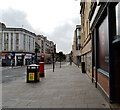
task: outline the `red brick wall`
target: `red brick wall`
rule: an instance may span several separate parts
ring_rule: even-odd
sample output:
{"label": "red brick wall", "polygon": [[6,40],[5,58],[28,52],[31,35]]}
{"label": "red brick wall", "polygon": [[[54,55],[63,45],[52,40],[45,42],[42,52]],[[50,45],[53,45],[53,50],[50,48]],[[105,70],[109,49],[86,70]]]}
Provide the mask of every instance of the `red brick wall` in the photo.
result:
{"label": "red brick wall", "polygon": [[97,76],[98,74],[97,78],[98,76],[98,82],[106,92],[109,96],[109,79],[103,75],[98,72]]}

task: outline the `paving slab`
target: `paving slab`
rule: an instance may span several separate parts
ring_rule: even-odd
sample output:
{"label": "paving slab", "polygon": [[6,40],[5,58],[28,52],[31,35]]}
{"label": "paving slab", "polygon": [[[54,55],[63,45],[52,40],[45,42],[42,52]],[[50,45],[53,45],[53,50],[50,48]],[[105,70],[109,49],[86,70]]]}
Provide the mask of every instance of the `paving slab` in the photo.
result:
{"label": "paving slab", "polygon": [[52,70],[45,70],[45,77],[40,79],[42,80],[41,81],[37,83],[26,83],[24,79],[15,80],[15,81],[5,84],[2,85],[2,107],[5,108],[109,108],[109,104],[105,99],[100,93],[98,89],[96,89],[89,78],[86,74],[82,74],[80,68],[76,68],[78,67],[73,65],[72,66],[68,65],[61,68],[56,68],[54,73]]}

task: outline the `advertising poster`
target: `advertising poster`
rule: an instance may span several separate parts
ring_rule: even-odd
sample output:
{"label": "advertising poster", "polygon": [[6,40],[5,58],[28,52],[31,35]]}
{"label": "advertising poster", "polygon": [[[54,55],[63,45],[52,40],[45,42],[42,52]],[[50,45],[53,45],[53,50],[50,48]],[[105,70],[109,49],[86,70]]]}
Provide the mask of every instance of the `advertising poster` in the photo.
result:
{"label": "advertising poster", "polygon": [[29,73],[29,81],[34,81],[34,74],[36,73]]}

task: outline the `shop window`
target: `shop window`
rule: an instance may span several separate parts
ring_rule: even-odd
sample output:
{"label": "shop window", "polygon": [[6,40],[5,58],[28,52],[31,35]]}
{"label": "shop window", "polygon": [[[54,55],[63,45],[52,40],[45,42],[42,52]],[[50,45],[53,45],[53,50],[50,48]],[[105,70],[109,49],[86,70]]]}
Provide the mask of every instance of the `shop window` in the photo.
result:
{"label": "shop window", "polygon": [[108,29],[108,17],[106,17],[101,24],[98,31],[99,33],[99,55],[98,53],[99,57],[98,56],[99,59],[99,68],[109,73],[109,44]]}
{"label": "shop window", "polygon": [[87,65],[87,73],[91,76],[92,76],[91,71],[92,64],[91,60],[92,62],[91,56],[92,58],[92,54],[90,53],[89,53],[86,55],[87,59],[86,57],[87,62],[86,67]]}

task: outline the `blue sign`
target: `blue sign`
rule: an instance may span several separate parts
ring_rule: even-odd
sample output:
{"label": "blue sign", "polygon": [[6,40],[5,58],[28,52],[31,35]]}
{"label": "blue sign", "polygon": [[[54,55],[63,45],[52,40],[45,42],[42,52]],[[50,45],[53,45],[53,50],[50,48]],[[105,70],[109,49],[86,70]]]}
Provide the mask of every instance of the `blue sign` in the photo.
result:
{"label": "blue sign", "polygon": [[14,56],[14,54],[13,54],[10,56]]}

